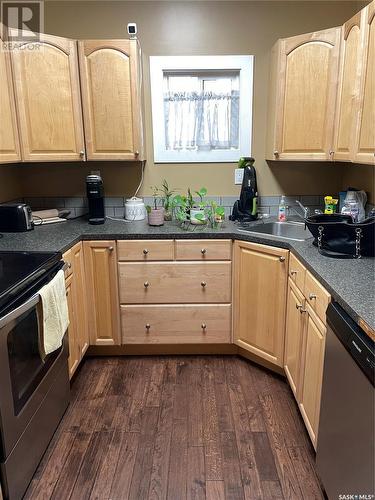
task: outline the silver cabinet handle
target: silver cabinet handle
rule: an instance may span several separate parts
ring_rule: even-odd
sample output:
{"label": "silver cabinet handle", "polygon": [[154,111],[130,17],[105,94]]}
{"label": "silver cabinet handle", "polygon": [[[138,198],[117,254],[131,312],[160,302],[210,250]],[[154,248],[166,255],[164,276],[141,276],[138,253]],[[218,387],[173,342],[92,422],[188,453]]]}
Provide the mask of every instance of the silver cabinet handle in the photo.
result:
{"label": "silver cabinet handle", "polygon": [[82,149],[79,154],[79,155],[82,159],[83,157],[84,159],[85,153]]}
{"label": "silver cabinet handle", "polygon": [[148,322],[145,326],[146,329],[149,333],[149,331],[151,327],[151,326]]}
{"label": "silver cabinet handle", "polygon": [[144,287],[147,288],[148,288],[150,284],[149,283],[147,280],[145,283],[144,281]]}
{"label": "silver cabinet handle", "polygon": [[71,262],[68,262],[67,264],[67,268],[70,269],[72,268],[72,266]]}
{"label": "silver cabinet handle", "polygon": [[290,273],[292,275],[296,275],[297,273],[297,271],[293,270],[291,270]]}
{"label": "silver cabinet handle", "polygon": [[202,330],[204,330],[205,331],[207,327],[208,326],[204,323],[202,323],[201,326]]}
{"label": "silver cabinet handle", "polygon": [[108,251],[111,252],[115,251],[114,250],[114,248],[115,247],[112,246],[108,247]]}
{"label": "silver cabinet handle", "polygon": [[146,255],[147,255],[149,251],[148,250],[146,247],[144,250],[143,248],[143,254]]}
{"label": "silver cabinet handle", "polygon": [[201,285],[203,288],[206,287],[207,284],[204,280],[203,282],[202,280]]}
{"label": "silver cabinet handle", "polygon": [[274,152],[274,156],[279,156],[279,153],[276,149]]}
{"label": "silver cabinet handle", "polygon": [[297,309],[302,309],[303,305],[301,304],[296,304],[296,309],[299,310]]}
{"label": "silver cabinet handle", "polygon": [[317,296],[315,294],[311,293],[309,295],[309,299],[312,300],[317,298]]}
{"label": "silver cabinet handle", "polygon": [[139,151],[137,151],[139,150],[135,151],[134,155],[135,153],[135,156],[139,156]]}
{"label": "silver cabinet handle", "polygon": [[201,249],[201,254],[204,255],[206,254],[207,250],[204,248]]}
{"label": "silver cabinet handle", "polygon": [[284,262],[285,261],[285,257],[281,256],[280,255],[279,260],[280,262]]}

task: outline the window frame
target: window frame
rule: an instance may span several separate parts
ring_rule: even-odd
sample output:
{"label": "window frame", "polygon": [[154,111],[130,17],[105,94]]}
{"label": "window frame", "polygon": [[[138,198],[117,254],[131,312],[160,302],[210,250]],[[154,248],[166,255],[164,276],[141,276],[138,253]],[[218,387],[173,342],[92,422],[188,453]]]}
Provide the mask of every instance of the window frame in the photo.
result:
{"label": "window frame", "polygon": [[[254,55],[228,55],[226,56],[150,56],[150,71],[153,137],[154,163],[216,163],[237,162],[241,156],[251,156],[252,142],[253,94],[253,77]],[[239,116],[239,148],[227,150],[193,151],[186,150],[176,151],[165,150],[165,131],[163,86],[164,72],[192,72],[190,73],[207,71],[230,72],[239,72],[240,105]]]}

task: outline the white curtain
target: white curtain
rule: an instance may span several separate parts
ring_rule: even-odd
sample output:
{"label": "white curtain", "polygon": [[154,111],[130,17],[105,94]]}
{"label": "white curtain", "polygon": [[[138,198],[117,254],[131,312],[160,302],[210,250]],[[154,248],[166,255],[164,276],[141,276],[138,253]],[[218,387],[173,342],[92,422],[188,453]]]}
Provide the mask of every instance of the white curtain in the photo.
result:
{"label": "white curtain", "polygon": [[233,90],[227,93],[201,92],[168,92],[164,94],[164,101],[166,144],[166,150],[208,150],[238,148],[239,140],[239,91]]}

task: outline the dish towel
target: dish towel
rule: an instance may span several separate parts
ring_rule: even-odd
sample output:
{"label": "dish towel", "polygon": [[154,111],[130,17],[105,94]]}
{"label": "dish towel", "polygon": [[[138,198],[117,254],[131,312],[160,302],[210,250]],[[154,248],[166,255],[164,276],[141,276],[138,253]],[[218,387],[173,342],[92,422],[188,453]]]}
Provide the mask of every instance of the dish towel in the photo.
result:
{"label": "dish towel", "polygon": [[66,293],[64,272],[61,269],[52,280],[46,285],[40,289],[39,294],[41,298],[41,309],[39,347],[41,356],[43,360],[49,354],[61,347],[64,335],[69,325],[69,317]]}

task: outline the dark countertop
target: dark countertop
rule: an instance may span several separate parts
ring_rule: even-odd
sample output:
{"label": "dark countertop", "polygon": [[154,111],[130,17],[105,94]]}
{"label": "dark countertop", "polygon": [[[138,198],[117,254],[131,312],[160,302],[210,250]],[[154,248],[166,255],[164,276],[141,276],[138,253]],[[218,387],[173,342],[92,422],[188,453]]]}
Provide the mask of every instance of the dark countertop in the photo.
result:
{"label": "dark countertop", "polygon": [[373,329],[375,329],[375,258],[349,259],[334,259],[321,256],[313,245],[311,239],[303,242],[287,241],[278,240],[271,236],[258,236],[247,233],[238,232],[236,224],[229,221],[224,222],[220,229],[215,230],[198,226],[195,231],[184,231],[174,222],[168,222],[162,227],[150,227],[145,221],[128,223],[123,221],[107,220],[104,225],[89,225],[86,219],[80,218],[68,222],[37,227],[32,231],[25,233],[5,233],[0,240],[0,251],[59,251],[63,252],[80,240],[173,239],[228,238],[270,245],[289,249],[299,258],[339,304],[357,321],[361,318]]}

